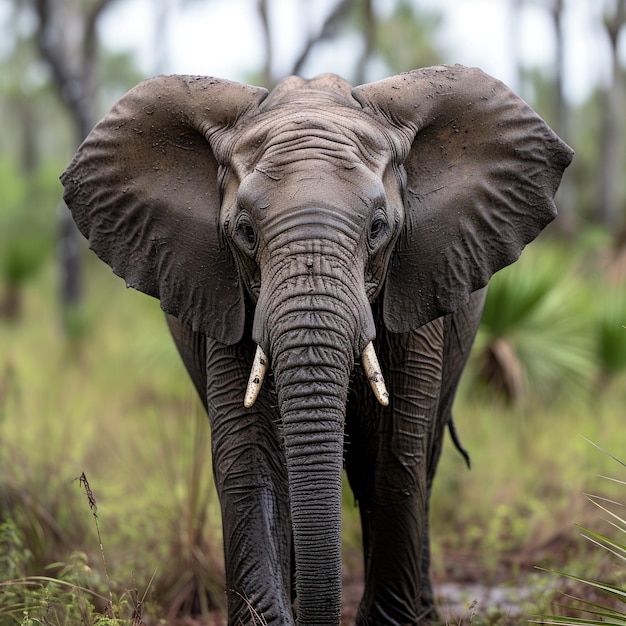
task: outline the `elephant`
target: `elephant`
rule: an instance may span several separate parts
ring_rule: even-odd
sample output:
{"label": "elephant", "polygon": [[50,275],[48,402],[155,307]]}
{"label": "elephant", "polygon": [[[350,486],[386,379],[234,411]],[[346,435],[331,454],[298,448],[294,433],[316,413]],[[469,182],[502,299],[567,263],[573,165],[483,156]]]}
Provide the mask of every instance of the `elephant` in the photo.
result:
{"label": "elephant", "polygon": [[221,506],[229,624],[261,623],[323,626],[340,624],[342,583],[341,512],[344,468],[359,508],[363,534],[364,586],[357,624],[425,624],[436,615],[429,577],[428,500],[447,426],[452,428],[452,404],[480,319],[490,275],[513,262],[556,215],[554,196],[574,152],[509,87],[478,69],[455,65],[419,69],[355,87],[335,74],[285,78],[272,91],[214,77],[167,75],[146,80],[128,92],[92,130],[61,177],[65,201],[91,248],[127,285],[159,299],[182,360],[206,408],[210,421],[214,477]]}

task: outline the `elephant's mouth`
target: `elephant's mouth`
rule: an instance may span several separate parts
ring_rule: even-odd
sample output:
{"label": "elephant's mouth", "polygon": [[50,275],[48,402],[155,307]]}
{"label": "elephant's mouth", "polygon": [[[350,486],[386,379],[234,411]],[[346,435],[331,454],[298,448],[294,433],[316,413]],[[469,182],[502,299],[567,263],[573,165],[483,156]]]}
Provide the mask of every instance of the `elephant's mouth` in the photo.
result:
{"label": "elephant's mouth", "polygon": [[[361,359],[364,370],[373,392],[377,400],[381,405],[386,406],[389,404],[389,397],[376,353],[372,342],[369,342],[366,346],[361,355]],[[249,409],[254,405],[262,386],[267,369],[269,361],[261,346],[257,345],[255,356],[250,375],[244,399],[244,406]]]}

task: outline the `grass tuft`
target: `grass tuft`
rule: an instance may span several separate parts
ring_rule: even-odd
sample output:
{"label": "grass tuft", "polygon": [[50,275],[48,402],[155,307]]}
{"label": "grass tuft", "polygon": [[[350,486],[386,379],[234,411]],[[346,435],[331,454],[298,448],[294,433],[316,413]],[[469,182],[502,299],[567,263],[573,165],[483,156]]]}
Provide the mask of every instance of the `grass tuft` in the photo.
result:
{"label": "grass tuft", "polygon": [[98,540],[101,558],[109,597],[105,609],[106,616],[113,619],[115,618],[113,607],[113,597],[111,589],[111,584],[107,567],[104,549],[101,536],[98,520],[97,505],[95,496],[83,471],[80,476],[75,480],[78,480],[80,485],[84,488],[93,517]]}
{"label": "grass tuft", "polygon": [[[603,561],[603,568],[597,576],[577,574],[560,570],[554,572],[569,582],[569,588],[560,593],[561,601],[555,601],[552,608],[557,610],[552,614],[535,622],[547,624],[565,624],[588,625],[605,624],[622,625],[626,624],[626,593],[623,563],[626,559],[626,520],[622,514],[618,514],[613,508],[622,509],[626,506],[617,501],[601,496],[588,496],[588,500],[604,514],[608,530],[612,532],[617,531],[617,537],[609,536],[608,532],[600,532],[581,525],[576,525],[583,537],[596,547],[618,560]],[[626,466],[620,459],[595,444],[589,442],[623,467]],[[622,486],[626,485],[626,481],[609,477],[608,480]]]}

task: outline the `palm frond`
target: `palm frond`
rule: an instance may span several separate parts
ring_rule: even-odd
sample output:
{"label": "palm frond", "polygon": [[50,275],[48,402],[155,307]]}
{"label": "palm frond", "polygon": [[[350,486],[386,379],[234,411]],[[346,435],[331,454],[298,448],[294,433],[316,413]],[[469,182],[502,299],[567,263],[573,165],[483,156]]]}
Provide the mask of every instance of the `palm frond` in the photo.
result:
{"label": "palm frond", "polygon": [[496,274],[490,283],[485,309],[475,347],[475,358],[478,381],[502,393],[511,401],[520,400],[530,388],[546,399],[556,399],[560,392],[572,397],[587,390],[597,368],[590,334],[587,300],[578,280],[569,267],[571,260],[560,253],[557,248],[546,248],[526,255],[515,264]]}

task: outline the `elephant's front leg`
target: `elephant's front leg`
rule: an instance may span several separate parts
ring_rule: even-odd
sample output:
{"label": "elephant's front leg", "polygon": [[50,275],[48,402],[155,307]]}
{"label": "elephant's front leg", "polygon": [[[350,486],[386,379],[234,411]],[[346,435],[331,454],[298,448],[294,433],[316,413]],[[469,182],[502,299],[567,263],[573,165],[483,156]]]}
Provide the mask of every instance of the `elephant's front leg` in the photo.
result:
{"label": "elephant's front leg", "polygon": [[421,588],[428,583],[420,578],[420,560],[423,542],[428,540],[426,515],[428,492],[428,465],[438,407],[442,365],[443,327],[441,320],[436,320],[414,332],[401,335],[379,334],[378,353],[390,393],[390,406],[384,409],[373,403],[359,382],[355,383],[356,396],[349,412],[346,464],[351,485],[358,501],[362,520],[365,569],[365,589],[357,620],[360,625],[414,625],[426,621]]}
{"label": "elephant's front leg", "polygon": [[243,408],[243,400],[255,346],[225,346],[209,339],[207,343],[207,388],[208,408],[211,424],[214,474],[222,510],[229,624],[292,624],[291,591],[291,534],[287,480],[278,431],[279,420],[271,384],[266,384],[252,410]]}

